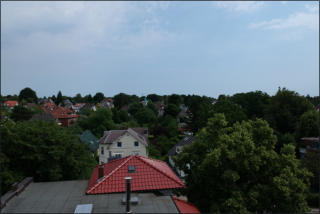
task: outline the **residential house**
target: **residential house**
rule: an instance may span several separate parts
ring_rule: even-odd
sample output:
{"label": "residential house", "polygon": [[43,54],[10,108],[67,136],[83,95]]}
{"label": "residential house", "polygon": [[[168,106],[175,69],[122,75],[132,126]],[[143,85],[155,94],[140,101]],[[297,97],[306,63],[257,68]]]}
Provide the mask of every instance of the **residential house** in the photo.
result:
{"label": "residential house", "polygon": [[73,104],[69,99],[67,99],[65,100],[64,101],[65,108],[66,106],[67,108],[72,109],[73,105]]}
{"label": "residential house", "polygon": [[90,103],[86,103],[82,108],[87,108],[93,111],[96,111],[96,107],[95,104]]}
{"label": "residential house", "polygon": [[194,136],[190,135],[187,135],[182,139],[172,148],[168,151],[169,160],[169,164],[175,169],[178,175],[182,178],[186,175],[185,174],[181,169],[180,171],[175,165],[173,158],[175,156],[181,152],[183,147],[186,145],[191,145],[194,141],[195,140]]}
{"label": "residential house", "polygon": [[[193,205],[174,196],[172,190],[186,187],[168,166],[165,162],[136,155],[136,156],[131,155],[120,159],[114,160],[106,164],[99,165],[95,167],[90,180],[78,180],[51,182],[33,182],[28,178],[14,185],[13,190],[10,191],[1,198],[1,211],[5,213],[80,213],[118,213],[122,213],[130,211],[134,213],[200,213],[198,209]],[[126,182],[129,182],[131,187],[126,186]],[[126,198],[130,199],[128,204]]]}
{"label": "residential house", "polygon": [[5,101],[3,105],[5,106],[3,107],[6,107],[10,109],[13,109],[14,107],[19,105],[19,102],[15,100],[7,100],[9,101]]}
{"label": "residential house", "polygon": [[79,137],[80,141],[84,143],[84,144],[88,146],[89,150],[93,153],[94,153],[98,150],[99,146],[99,139],[95,136],[94,136],[90,130],[85,130]]}
{"label": "residential house", "polygon": [[144,107],[147,106],[148,102],[147,98],[145,97],[144,96],[144,100],[140,102]]}
{"label": "residential house", "polygon": [[121,157],[125,157],[132,154],[137,154],[143,156],[147,156],[148,136],[148,132],[147,128],[129,128],[126,130],[115,130],[105,131],[103,136],[99,142],[99,163],[105,163],[115,158]]}
{"label": "residential house", "polygon": [[163,102],[159,101],[158,100],[155,104],[155,107],[158,111],[158,117],[160,117],[164,115],[165,104],[164,106]]}
{"label": "residential house", "polygon": [[73,105],[72,108],[75,112],[79,112],[81,109],[82,108],[87,104],[85,103],[77,103]]}
{"label": "residential house", "polygon": [[99,104],[99,107],[106,107],[110,109],[114,108],[114,106],[113,99],[111,98],[107,98],[103,99]]}
{"label": "residential house", "polygon": [[57,106],[53,103],[49,102],[42,104],[41,107],[44,111],[46,113],[52,114],[59,122],[58,124],[63,126],[68,127],[73,124],[77,123],[78,117],[78,115],[74,113],[74,111],[70,109],[66,108],[68,107]]}
{"label": "residential house", "polygon": [[299,144],[299,149],[300,157],[303,159],[309,151],[310,152],[315,152],[320,153],[320,149],[319,138],[313,137],[303,137],[305,138],[301,138],[301,140]]}

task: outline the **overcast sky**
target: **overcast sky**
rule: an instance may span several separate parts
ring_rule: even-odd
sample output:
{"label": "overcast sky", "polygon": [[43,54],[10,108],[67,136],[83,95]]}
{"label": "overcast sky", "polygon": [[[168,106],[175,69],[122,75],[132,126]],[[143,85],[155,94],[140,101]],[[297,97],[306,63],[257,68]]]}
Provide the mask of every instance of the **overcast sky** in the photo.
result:
{"label": "overcast sky", "polygon": [[319,2],[144,2],[1,2],[1,94],[19,94],[20,90],[30,86],[40,97],[55,95],[60,89],[64,95],[73,96],[77,93],[84,94],[102,92],[109,97],[121,92],[140,96],[152,93],[162,94],[195,94],[216,97],[220,94],[231,95],[235,93],[261,90],[273,96],[279,86],[296,91],[302,95],[319,95]]}

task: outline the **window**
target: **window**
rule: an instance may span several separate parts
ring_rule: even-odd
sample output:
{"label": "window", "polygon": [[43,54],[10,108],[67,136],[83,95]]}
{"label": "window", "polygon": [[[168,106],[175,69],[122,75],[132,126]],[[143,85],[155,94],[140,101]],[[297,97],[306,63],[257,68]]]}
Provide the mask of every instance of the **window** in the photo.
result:
{"label": "window", "polygon": [[128,173],[135,173],[135,166],[133,165],[129,165],[128,168]]}
{"label": "window", "polygon": [[135,147],[138,147],[139,146],[139,142],[137,141],[135,141],[134,144]]}
{"label": "window", "polygon": [[122,143],[120,142],[118,142],[117,145],[117,147],[122,147]]}
{"label": "window", "polygon": [[104,155],[104,147],[101,147],[101,155]]}

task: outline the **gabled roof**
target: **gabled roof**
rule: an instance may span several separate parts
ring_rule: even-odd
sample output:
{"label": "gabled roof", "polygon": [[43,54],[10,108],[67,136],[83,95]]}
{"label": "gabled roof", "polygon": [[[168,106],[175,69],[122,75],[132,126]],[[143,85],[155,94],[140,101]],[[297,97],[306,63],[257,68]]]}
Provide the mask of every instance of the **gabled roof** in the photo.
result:
{"label": "gabled roof", "polygon": [[130,128],[126,129],[128,130],[114,130],[106,131],[104,132],[104,136],[100,139],[99,144],[111,144],[126,133],[128,133],[132,136],[137,140],[147,146],[148,144],[146,137],[137,133],[136,131]]}
{"label": "gabled roof", "polygon": [[200,213],[200,212],[195,205],[194,205],[189,202],[179,199],[175,197],[173,197],[173,201],[174,201],[180,213]]}
{"label": "gabled roof", "polygon": [[177,144],[168,151],[168,155],[171,156],[177,155],[176,154],[176,147],[179,146],[189,145],[193,143],[195,139],[193,135],[188,135],[186,136],[180,140]]}
{"label": "gabled roof", "polygon": [[[131,191],[148,191],[155,190],[168,189],[183,188],[185,185],[181,181],[169,167],[165,162],[137,155],[129,156],[111,161],[105,164],[103,164],[104,168],[104,177],[98,180],[98,170],[99,165],[95,167],[86,192],[88,194],[100,194],[120,192],[126,192],[125,182],[124,178],[128,176],[132,177],[131,184]],[[128,166],[135,166],[135,173],[129,173],[128,171]]]}
{"label": "gabled roof", "polygon": [[9,101],[5,101],[4,104],[10,107],[14,107],[14,106],[18,105],[18,101],[12,100],[7,100]]}

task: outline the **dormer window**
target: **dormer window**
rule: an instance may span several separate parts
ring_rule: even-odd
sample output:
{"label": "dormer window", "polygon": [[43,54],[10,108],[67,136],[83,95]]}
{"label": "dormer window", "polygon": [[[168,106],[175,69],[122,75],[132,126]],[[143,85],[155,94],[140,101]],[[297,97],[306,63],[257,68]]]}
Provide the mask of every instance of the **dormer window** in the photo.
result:
{"label": "dormer window", "polygon": [[134,144],[135,147],[138,147],[139,146],[139,142],[137,141],[135,141]]}
{"label": "dormer window", "polygon": [[121,142],[117,142],[117,147],[122,147],[122,143]]}
{"label": "dormer window", "polygon": [[135,173],[135,166],[133,165],[129,165],[128,168],[128,173]]}

